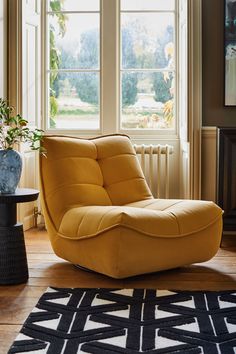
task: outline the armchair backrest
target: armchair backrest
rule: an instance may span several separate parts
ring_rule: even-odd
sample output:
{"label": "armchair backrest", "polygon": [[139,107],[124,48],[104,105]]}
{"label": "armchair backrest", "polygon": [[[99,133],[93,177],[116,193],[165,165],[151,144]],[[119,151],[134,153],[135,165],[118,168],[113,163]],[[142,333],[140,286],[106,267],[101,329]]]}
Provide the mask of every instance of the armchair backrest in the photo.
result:
{"label": "armchair backrest", "polygon": [[66,211],[73,207],[93,205],[122,205],[134,202],[139,200],[150,199],[152,196],[145,179],[135,152],[129,138],[124,135],[110,135],[87,140],[78,138],[59,136],[45,136],[43,144],[47,151],[47,157],[40,157],[40,170],[42,194],[46,212],[56,228],[60,225],[61,219]]}

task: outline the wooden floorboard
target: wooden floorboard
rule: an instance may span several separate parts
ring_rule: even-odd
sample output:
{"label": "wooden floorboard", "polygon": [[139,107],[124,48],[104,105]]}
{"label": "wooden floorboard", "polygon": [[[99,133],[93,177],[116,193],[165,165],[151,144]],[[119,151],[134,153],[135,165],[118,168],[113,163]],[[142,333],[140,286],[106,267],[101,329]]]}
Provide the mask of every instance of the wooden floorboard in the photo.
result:
{"label": "wooden floorboard", "polygon": [[10,286],[0,286],[0,354],[6,354],[26,318],[48,286],[63,287],[93,287],[142,288],[170,289],[175,290],[219,290],[236,289],[236,235],[224,236],[221,248],[213,259],[207,262],[158,273],[139,276],[122,280],[115,280],[108,277],[93,273],[89,273],[78,269],[72,265],[60,259],[53,252],[46,231],[40,230],[30,230],[25,233],[26,246],[29,269],[29,281],[25,284]]}

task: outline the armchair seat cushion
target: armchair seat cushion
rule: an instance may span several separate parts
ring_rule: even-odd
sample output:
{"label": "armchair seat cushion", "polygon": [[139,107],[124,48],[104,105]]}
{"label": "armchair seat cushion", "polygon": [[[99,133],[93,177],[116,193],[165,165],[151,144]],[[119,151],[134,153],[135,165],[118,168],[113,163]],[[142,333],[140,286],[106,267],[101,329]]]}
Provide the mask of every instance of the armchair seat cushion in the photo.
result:
{"label": "armchair seat cushion", "polygon": [[157,237],[166,237],[173,238],[187,236],[207,228],[221,217],[222,213],[220,208],[215,206],[212,202],[185,200],[169,200],[155,199],[151,201],[142,201],[123,206],[89,206],[72,208],[66,212],[62,219],[59,231],[62,237],[69,238],[76,240],[81,240],[85,238],[89,238],[98,236],[107,231],[117,228],[127,229],[127,233],[131,229],[136,231],[144,236]]}

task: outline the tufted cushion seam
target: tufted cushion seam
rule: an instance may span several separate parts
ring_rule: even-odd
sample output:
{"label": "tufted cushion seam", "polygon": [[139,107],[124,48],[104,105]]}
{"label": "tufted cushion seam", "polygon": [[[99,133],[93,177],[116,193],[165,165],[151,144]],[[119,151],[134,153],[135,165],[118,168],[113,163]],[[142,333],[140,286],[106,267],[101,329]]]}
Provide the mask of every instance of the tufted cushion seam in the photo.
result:
{"label": "tufted cushion seam", "polygon": [[[177,202],[170,205],[172,206],[165,207],[167,208],[159,209],[150,209],[150,210],[155,211],[166,211],[170,208],[171,208],[176,205],[182,202],[180,201]],[[148,204],[144,206],[134,206],[141,209],[148,209],[149,211],[148,207],[151,205],[154,205],[156,202],[156,198],[155,200]],[[126,205],[129,206],[129,204]]]}
{"label": "tufted cushion seam", "polygon": [[181,235],[181,229],[179,221],[175,214],[173,212],[169,211],[172,216],[173,214],[174,219],[175,218],[177,226],[178,226],[179,235]]}
{"label": "tufted cushion seam", "polygon": [[83,214],[82,219],[78,225],[77,230],[77,235],[78,235],[83,223],[86,216],[90,211],[89,209]]}
{"label": "tufted cushion seam", "polygon": [[74,184],[69,183],[71,184],[66,184],[60,185],[56,188],[52,190],[49,192],[47,192],[47,198],[50,198],[51,195],[55,193],[59,190],[63,188],[63,187],[67,187],[70,186],[68,187],[75,186],[86,185],[90,186],[90,185],[99,187],[104,189],[103,185],[99,184],[91,183],[72,183]]}
{"label": "tufted cushion seam", "polygon": [[[96,149],[96,156],[97,154],[96,160],[99,166],[101,172],[102,178],[102,183],[103,181],[102,186],[105,190],[105,188],[104,177],[102,172],[101,167],[98,161],[99,161],[98,152],[98,148],[95,142],[93,141],[92,141]],[[106,192],[111,204],[113,204],[110,196],[107,191]]]}
{"label": "tufted cushion seam", "polygon": [[120,207],[115,206],[110,209],[110,210],[103,214],[103,215],[100,221],[98,227],[98,231],[100,229],[102,222],[103,221],[106,216],[107,218],[107,215],[113,211],[113,210],[118,208]]}
{"label": "tufted cushion seam", "polygon": [[[168,209],[171,209],[172,207],[178,204],[181,204],[181,201],[177,201],[179,202],[176,202],[165,208],[161,209],[156,209],[157,212],[158,211],[167,211],[169,210],[169,212],[175,216],[176,217],[171,211],[171,210]],[[145,205],[144,209],[147,209]],[[150,209],[154,211],[155,211],[155,209]],[[155,204],[153,203],[149,205]]]}
{"label": "tufted cushion seam", "polygon": [[79,155],[72,156],[74,155],[70,156],[72,155],[68,156],[62,157],[64,156],[56,157],[55,155],[55,158],[49,160],[53,163],[55,161],[63,160],[74,159],[80,159],[89,160],[87,159],[91,160],[90,159],[94,161],[98,160],[97,159],[90,156],[77,156]]}
{"label": "tufted cushion seam", "polygon": [[119,153],[121,154],[115,154],[111,156],[105,157],[97,158],[98,161],[108,160],[114,158],[122,156],[136,156],[136,154],[134,153],[121,153],[123,154]]}
{"label": "tufted cushion seam", "polygon": [[135,177],[131,178],[118,181],[114,182],[110,184],[106,184],[106,185],[104,184],[105,189],[107,187],[108,187],[124,182],[128,181],[137,180],[145,180],[146,182],[145,178],[140,176],[141,177]]}

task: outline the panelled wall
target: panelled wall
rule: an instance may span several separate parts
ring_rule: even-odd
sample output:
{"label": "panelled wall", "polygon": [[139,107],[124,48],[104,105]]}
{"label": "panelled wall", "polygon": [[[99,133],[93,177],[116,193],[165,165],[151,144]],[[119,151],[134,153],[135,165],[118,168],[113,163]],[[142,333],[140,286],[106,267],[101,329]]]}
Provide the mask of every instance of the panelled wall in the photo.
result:
{"label": "panelled wall", "polygon": [[203,32],[202,41],[203,63],[202,88],[202,116],[203,120],[202,141],[202,198],[216,201],[216,127],[236,127],[236,107],[225,107],[224,104],[224,0],[202,0],[202,7]]}

